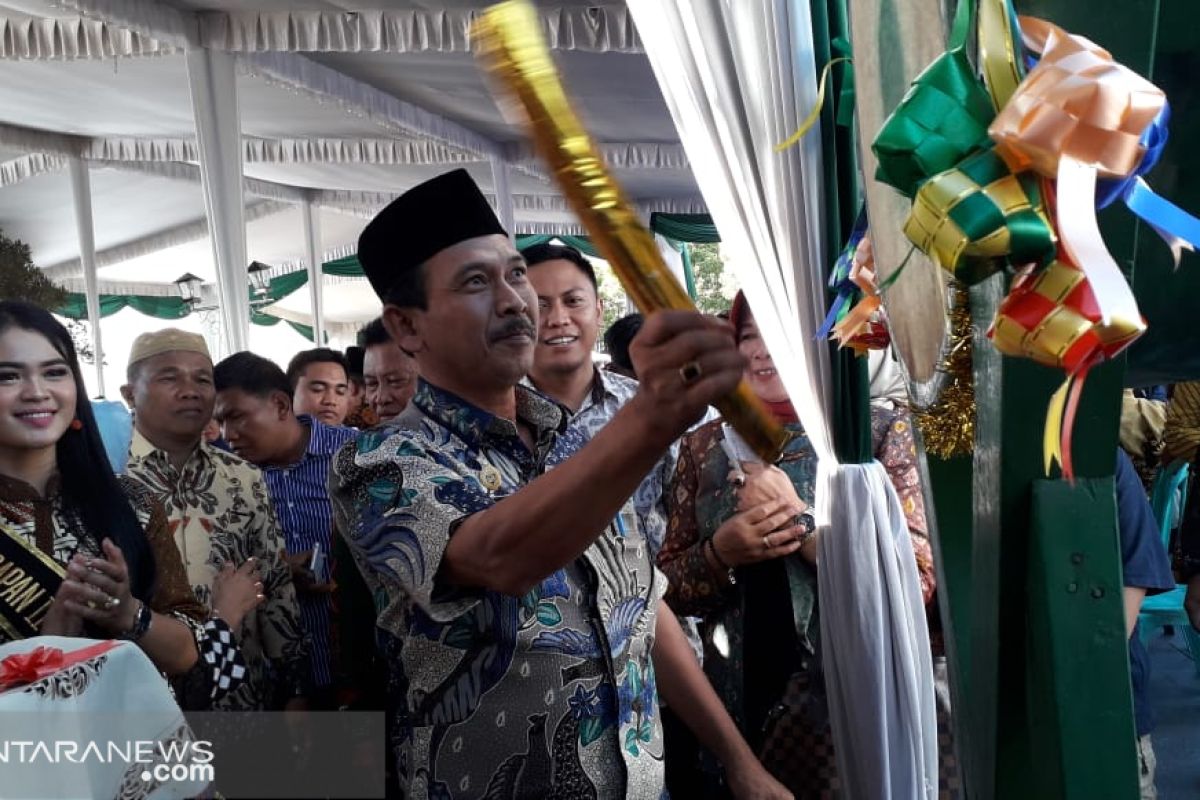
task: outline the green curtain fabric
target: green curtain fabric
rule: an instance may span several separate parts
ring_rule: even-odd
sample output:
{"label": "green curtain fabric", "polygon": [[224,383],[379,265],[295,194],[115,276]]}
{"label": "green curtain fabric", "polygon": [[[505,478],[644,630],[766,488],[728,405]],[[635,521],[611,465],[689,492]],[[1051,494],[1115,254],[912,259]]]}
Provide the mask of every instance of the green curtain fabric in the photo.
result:
{"label": "green curtain fabric", "polygon": [[672,214],[660,212],[653,212],[650,219],[650,227],[653,232],[677,241],[693,243],[717,243],[721,240],[709,214]]}
{"label": "green curtain fabric", "polygon": [[[843,61],[831,68],[832,102],[827,102],[822,110],[819,123],[822,137],[824,177],[826,251],[824,255],[825,270],[832,268],[851,230],[862,199],[854,137],[853,118],[840,105],[853,101],[853,91],[843,91],[851,79],[851,66]],[[832,341],[830,347],[835,396],[833,433],[835,449],[842,463],[862,463],[872,460],[872,447],[869,411],[869,382],[866,358],[856,358],[851,348],[840,348]],[[834,57],[834,46],[850,39],[846,0],[813,0],[811,7],[815,59],[818,72]],[[849,125],[838,125],[839,119],[851,121]]]}
{"label": "green curtain fabric", "polygon": [[[187,316],[190,310],[182,298],[132,295],[125,296],[111,295],[100,295],[100,313],[102,318],[113,315],[126,307],[130,307],[148,316],[163,319],[179,319]],[[81,293],[70,293],[65,303],[54,311],[61,316],[76,320],[87,318],[86,297]]]}

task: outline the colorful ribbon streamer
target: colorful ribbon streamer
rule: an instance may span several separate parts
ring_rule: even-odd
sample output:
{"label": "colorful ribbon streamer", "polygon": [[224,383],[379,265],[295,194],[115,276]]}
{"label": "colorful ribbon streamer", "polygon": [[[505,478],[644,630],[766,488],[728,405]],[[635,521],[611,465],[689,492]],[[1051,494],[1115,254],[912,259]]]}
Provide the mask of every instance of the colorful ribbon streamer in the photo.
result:
{"label": "colorful ribbon streamer", "polygon": [[919,189],[904,230],[909,239],[933,260],[963,282],[973,284],[998,271],[1007,263],[1043,263],[1054,256],[1054,234],[1044,210],[1037,180],[1030,174],[1014,175],[993,150],[978,151],[954,167],[930,179]]}
{"label": "colorful ribbon streamer", "polygon": [[833,58],[826,64],[818,81],[818,92],[815,104],[807,116],[801,123],[798,128],[789,138],[775,146],[776,152],[781,152],[798,143],[818,120],[826,99],[826,91],[831,68],[837,63],[852,61],[848,56]]}
{"label": "colorful ribbon streamer", "polygon": [[831,305],[828,314],[817,331],[814,338],[821,340],[828,338],[834,326],[848,311],[859,288],[857,284],[850,277],[856,251],[868,228],[868,221],[865,206],[859,212],[846,245],[830,273],[829,286],[837,295]]}
{"label": "colorful ribbon streamer", "polygon": [[1024,77],[1019,41],[1014,33],[1020,31],[1010,0],[980,0],[978,33],[979,59],[985,84],[992,106],[997,111],[1005,107]]}
{"label": "colorful ribbon streamer", "polygon": [[855,306],[846,313],[833,330],[832,338],[842,347],[850,346],[860,357],[869,349],[880,349],[890,343],[890,337],[884,317],[879,290],[876,284],[873,253],[869,237],[864,236],[859,242],[855,250],[849,280],[859,289],[861,296]]}
{"label": "colorful ribbon streamer", "polygon": [[1060,213],[1056,216],[1063,245],[1088,276],[1105,323],[1117,317],[1138,317],[1137,305],[1130,288],[1103,241],[1095,218],[1096,176],[1122,179],[1134,174],[1146,151],[1141,140],[1164,107],[1166,98],[1158,88],[1114,60],[1108,52],[1083,37],[1071,35],[1043,20],[1024,16],[1021,21],[1027,39],[1042,46],[1043,55],[993,121],[990,131],[998,153],[1014,171],[1032,170],[1057,182]]}

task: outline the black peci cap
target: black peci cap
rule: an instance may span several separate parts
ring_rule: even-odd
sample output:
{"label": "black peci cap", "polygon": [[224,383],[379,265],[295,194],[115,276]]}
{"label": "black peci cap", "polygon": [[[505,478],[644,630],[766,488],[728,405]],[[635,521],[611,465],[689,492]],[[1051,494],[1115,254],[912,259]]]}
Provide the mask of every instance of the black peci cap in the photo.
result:
{"label": "black peci cap", "polygon": [[468,239],[495,234],[507,235],[486,198],[465,169],[456,169],[413,187],[381,210],[364,229],[359,239],[357,257],[374,291],[382,299],[401,273],[418,267],[441,250]]}

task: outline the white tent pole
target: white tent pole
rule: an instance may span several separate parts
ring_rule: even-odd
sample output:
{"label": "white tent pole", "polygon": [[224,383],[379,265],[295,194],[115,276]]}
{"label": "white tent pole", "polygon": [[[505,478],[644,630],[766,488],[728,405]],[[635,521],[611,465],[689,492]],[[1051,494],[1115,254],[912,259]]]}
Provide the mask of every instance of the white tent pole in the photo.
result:
{"label": "white tent pole", "polygon": [[322,251],[320,244],[320,222],[311,199],[306,199],[302,205],[302,216],[306,249],[308,278],[313,316],[313,333],[314,341],[318,347],[324,346],[323,276],[321,270],[322,265],[319,256]]}
{"label": "white tent pole", "polygon": [[229,53],[200,48],[190,50],[185,54],[200,155],[201,176],[206,211],[217,270],[217,286],[222,316],[223,331],[222,344],[232,352],[247,350],[249,334],[249,310],[246,236],[243,191],[242,151],[234,56]]}
{"label": "white tent pole", "polygon": [[81,263],[83,268],[87,314],[89,319],[94,353],[98,395],[103,397],[105,393],[100,309],[89,173],[87,166],[80,157],[70,157],[69,164]]}
{"label": "white tent pole", "polygon": [[510,167],[506,162],[495,156],[491,156],[490,161],[493,177],[496,211],[502,225],[511,237],[515,238],[516,234],[514,217],[513,200],[510,185]]}

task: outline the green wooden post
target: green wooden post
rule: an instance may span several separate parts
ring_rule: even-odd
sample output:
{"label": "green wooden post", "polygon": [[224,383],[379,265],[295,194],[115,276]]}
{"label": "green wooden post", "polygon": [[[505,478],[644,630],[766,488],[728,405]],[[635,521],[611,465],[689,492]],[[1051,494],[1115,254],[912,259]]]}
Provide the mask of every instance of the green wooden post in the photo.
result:
{"label": "green wooden post", "polygon": [[[1137,797],[1137,780],[1126,644],[1120,598],[1121,575],[1111,478],[1113,471],[1124,360],[1102,366],[1090,374],[1077,419],[1074,455],[1078,480],[1075,486],[1043,479],[1041,433],[1048,397],[1063,380],[1062,373],[1024,360],[1000,358],[987,345],[976,347],[979,441],[974,464],[975,499],[971,582],[968,678],[971,691],[965,710],[971,752],[965,756],[974,798],[1054,798]],[[1065,0],[1018,1],[1020,12],[1045,17],[1110,49],[1118,60],[1146,75],[1153,49],[1156,0],[1127,0],[1081,4]],[[1136,246],[1136,227],[1126,211],[1102,216],[1107,243],[1118,260],[1131,265]],[[1003,287],[999,277],[972,291],[977,321],[986,324]]]}

